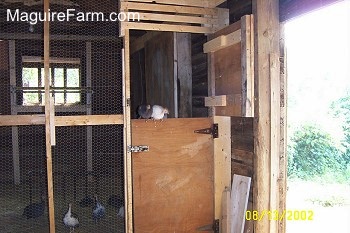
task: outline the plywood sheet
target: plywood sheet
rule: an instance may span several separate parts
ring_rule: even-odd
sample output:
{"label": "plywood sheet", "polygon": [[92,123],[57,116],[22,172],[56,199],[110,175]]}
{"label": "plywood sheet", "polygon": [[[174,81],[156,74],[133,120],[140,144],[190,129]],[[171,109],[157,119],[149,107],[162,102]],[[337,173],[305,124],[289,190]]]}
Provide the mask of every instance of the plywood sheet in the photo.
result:
{"label": "plywood sheet", "polygon": [[211,224],[214,218],[214,195],[213,140],[210,135],[200,134],[195,134],[193,130],[211,127],[212,121],[207,118],[193,118],[191,119],[184,118],[180,119],[167,119],[162,122],[157,122],[141,120],[132,120],[132,139],[133,145],[149,145],[149,152],[135,153],[132,154],[133,177],[133,186],[134,194],[133,198],[134,208],[134,233],[153,233],[176,232],[186,233],[197,232],[196,228],[204,225]]}
{"label": "plywood sheet", "polygon": [[[242,81],[241,60],[241,43],[239,43],[223,49],[219,50],[214,53],[215,80],[215,95],[224,95],[241,94]],[[220,107],[216,107],[216,115],[229,116],[241,116],[241,104],[236,104],[230,106]]]}

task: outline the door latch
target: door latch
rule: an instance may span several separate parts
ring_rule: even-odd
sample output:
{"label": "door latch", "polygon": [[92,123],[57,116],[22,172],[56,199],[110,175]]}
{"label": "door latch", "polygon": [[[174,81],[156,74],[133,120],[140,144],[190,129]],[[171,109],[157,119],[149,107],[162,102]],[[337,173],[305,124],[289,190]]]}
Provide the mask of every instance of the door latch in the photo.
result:
{"label": "door latch", "polygon": [[130,152],[134,153],[143,152],[148,152],[149,150],[149,146],[144,145],[132,146],[129,145],[127,151]]}

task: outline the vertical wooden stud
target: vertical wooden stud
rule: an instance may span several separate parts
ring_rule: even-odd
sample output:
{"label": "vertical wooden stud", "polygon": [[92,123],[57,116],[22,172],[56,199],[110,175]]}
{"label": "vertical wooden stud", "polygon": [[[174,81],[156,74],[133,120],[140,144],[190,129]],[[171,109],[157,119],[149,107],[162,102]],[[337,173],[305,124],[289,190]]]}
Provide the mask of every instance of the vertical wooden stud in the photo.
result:
{"label": "vertical wooden stud", "polygon": [[[51,113],[52,115],[50,104],[52,100],[50,97],[50,86],[49,61],[50,53],[49,22],[47,19],[44,23],[44,60],[45,94],[45,123],[46,145],[47,169],[47,179],[48,197],[49,215],[50,233],[55,233],[55,228],[54,205],[53,186],[52,163],[52,154],[51,129],[53,122],[51,122]],[[44,11],[47,16],[49,12],[49,0],[44,0]]]}
{"label": "vertical wooden stud", "polygon": [[[16,61],[15,56],[16,58],[15,46],[15,42],[16,41],[13,40],[9,41],[9,54],[10,76],[10,91],[11,111],[11,115],[17,115],[17,112],[15,107],[16,105],[16,94],[15,90],[16,86]],[[14,178],[14,182],[16,185],[20,184],[20,170],[19,151],[18,130],[18,126],[13,126],[12,129],[12,146],[13,160]]]}
{"label": "vertical wooden stud", "polygon": [[178,66],[179,68],[178,61],[178,55],[177,50],[178,52],[177,39],[177,34],[175,31],[173,34],[174,53],[174,69],[173,84],[174,102],[174,117],[177,118],[179,117],[179,111],[178,94]]}
{"label": "vertical wooden stud", "polygon": [[[87,107],[86,112],[87,116],[92,114],[92,104],[91,106],[92,95],[90,91],[89,92],[89,88],[91,88],[91,73],[92,51],[92,43],[90,42],[86,42],[86,86],[88,90],[87,94],[86,95],[86,101]],[[93,170],[92,151],[92,126],[87,126],[87,171],[90,172]],[[89,181],[91,181],[92,177],[90,175],[89,177]]]}

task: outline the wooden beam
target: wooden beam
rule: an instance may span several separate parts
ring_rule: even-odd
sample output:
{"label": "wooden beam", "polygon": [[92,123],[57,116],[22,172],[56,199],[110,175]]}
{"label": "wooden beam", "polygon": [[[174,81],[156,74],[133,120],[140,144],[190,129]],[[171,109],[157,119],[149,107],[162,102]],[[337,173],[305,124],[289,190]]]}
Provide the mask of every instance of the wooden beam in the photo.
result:
{"label": "wooden beam", "polygon": [[[215,96],[215,61],[214,63],[215,59],[214,53],[209,53],[208,56],[208,95],[211,96]],[[211,107],[208,112],[208,115],[211,116],[215,116],[216,112],[215,111],[215,107]]]}
{"label": "wooden beam", "polygon": [[177,61],[177,68],[176,66],[177,71],[176,80],[174,80],[174,85],[179,84],[179,90],[176,92],[179,93],[178,114],[179,118],[187,118],[192,117],[192,68],[191,45],[191,33],[175,33],[176,38],[175,42],[176,46],[176,50],[174,51],[176,56],[175,60]]}
{"label": "wooden beam", "polygon": [[[50,62],[49,64],[50,52],[50,41],[49,22],[47,19],[44,23],[44,76],[45,98],[45,126],[46,142],[47,176],[48,205],[50,233],[55,233],[55,222],[54,199],[53,185],[52,164],[52,127],[54,127],[54,122],[52,122],[52,116],[54,109],[51,109],[51,102],[52,100],[50,92],[50,79],[49,70]],[[44,0],[44,12],[47,16],[49,13],[49,0]]]}
{"label": "wooden beam", "polygon": [[241,54],[242,74],[242,116],[249,117],[254,117],[254,38],[253,15],[246,15],[241,18],[241,27],[242,33],[241,48],[242,56]]}
{"label": "wooden beam", "polygon": [[241,30],[237,30],[237,31],[231,33],[227,35],[222,35],[214,39],[207,42],[203,45],[203,49],[204,53],[214,52],[216,51],[224,48],[238,43],[241,42]]}
{"label": "wooden beam", "polygon": [[204,17],[194,16],[174,15],[166,14],[146,13],[139,12],[140,20],[143,21],[154,21],[173,22],[178,22],[192,24],[204,24],[217,25],[219,24],[219,20],[215,18]]}
{"label": "wooden beam", "polygon": [[[60,126],[81,126],[104,125],[108,125],[123,124],[123,115],[83,115],[79,116],[55,116],[55,126],[59,127]],[[0,126],[10,126],[31,125],[45,125],[45,115],[41,114],[36,114],[34,115],[0,115]]]}
{"label": "wooden beam", "polygon": [[244,232],[244,228],[246,217],[246,213],[248,202],[250,187],[251,181],[251,177],[242,176],[234,174],[232,183],[231,200],[231,212],[232,216],[231,233],[242,233]]}
{"label": "wooden beam", "polygon": [[222,195],[222,214],[220,224],[220,232],[223,233],[231,233],[231,226],[232,222],[231,211],[231,197],[230,199],[231,193],[231,188],[227,187],[226,187]]}
{"label": "wooden beam", "polygon": [[153,3],[161,4],[174,5],[180,5],[186,6],[205,7],[209,7],[213,5],[211,0],[128,0],[128,2],[134,2]]}
{"label": "wooden beam", "polygon": [[[74,35],[50,35],[50,40],[53,41],[57,40],[58,41],[115,41],[119,40],[118,37],[110,36],[94,36]],[[17,40],[21,39],[26,40],[43,40],[43,35],[41,34],[18,33],[1,33],[0,36],[0,40]]]}
{"label": "wooden beam", "polygon": [[[278,173],[276,165],[279,161],[280,135],[280,127],[279,123],[280,119],[280,77],[278,56],[279,52],[279,0],[253,0],[254,30],[254,56],[255,60],[254,67],[255,106],[254,131],[254,171],[253,204],[253,209],[261,213],[265,210],[274,210],[279,209],[279,193],[277,187]],[[278,221],[270,221],[267,217],[254,222],[254,232],[265,233],[273,233],[278,232]]]}
{"label": "wooden beam", "polygon": [[186,6],[164,5],[158,5],[147,3],[125,2],[120,2],[121,7],[122,9],[131,10],[149,11],[156,12],[169,12],[179,14],[188,14],[207,15],[214,16],[218,15],[218,8],[213,8],[191,7]]}
{"label": "wooden beam", "polygon": [[[80,64],[80,58],[70,58],[54,57],[50,57],[49,60],[50,63],[70,64]],[[22,56],[22,62],[35,63],[44,63],[44,58],[39,56]]]}
{"label": "wooden beam", "polygon": [[214,186],[215,192],[214,196],[215,206],[215,219],[220,219],[222,212],[222,194],[226,187],[231,188],[231,117],[221,116],[214,116],[213,121],[218,124],[218,130],[219,136],[214,141]]}
{"label": "wooden beam", "polygon": [[205,106],[208,107],[215,107],[224,106],[241,105],[242,103],[242,98],[241,94],[234,94],[230,95],[225,95],[215,96],[205,97]]}
{"label": "wooden beam", "polygon": [[148,31],[147,33],[142,36],[131,42],[130,47],[130,53],[131,55],[140,50],[144,48],[145,47],[145,43],[149,40],[160,34],[161,32]]}
{"label": "wooden beam", "polygon": [[208,27],[192,26],[183,25],[163,24],[150,23],[134,22],[124,22],[120,23],[123,24],[125,29],[127,29],[131,30],[132,29],[137,30],[141,30],[162,31],[179,32],[200,33],[211,33],[213,32],[213,28]]}
{"label": "wooden beam", "polygon": [[132,168],[132,163],[131,152],[127,150],[129,145],[132,145],[131,136],[131,127],[130,92],[130,33],[128,29],[126,29],[124,34],[124,39],[123,59],[123,98],[124,126],[123,131],[124,141],[124,172],[125,202],[125,231],[128,233],[133,233],[133,203]]}
{"label": "wooden beam", "polygon": [[[58,112],[86,112],[87,105],[79,105],[61,106],[60,105],[55,107],[55,111]],[[26,113],[31,113],[35,112],[36,113],[40,113],[44,112],[44,106],[28,106],[16,105],[12,107],[19,113],[23,113],[28,112]]]}

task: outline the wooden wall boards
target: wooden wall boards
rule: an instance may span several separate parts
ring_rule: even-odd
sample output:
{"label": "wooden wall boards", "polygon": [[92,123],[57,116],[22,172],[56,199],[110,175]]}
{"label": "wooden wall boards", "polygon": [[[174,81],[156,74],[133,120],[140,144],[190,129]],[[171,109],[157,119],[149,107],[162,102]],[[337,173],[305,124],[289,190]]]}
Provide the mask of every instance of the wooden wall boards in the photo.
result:
{"label": "wooden wall boards", "polygon": [[237,116],[252,117],[254,112],[254,74],[253,70],[254,64],[253,20],[253,15],[246,15],[239,21],[209,36],[209,41],[204,44],[204,52],[208,53],[209,59],[209,96],[205,100],[205,105],[211,108],[211,115],[232,116]]}

